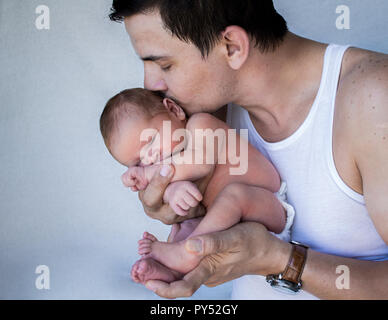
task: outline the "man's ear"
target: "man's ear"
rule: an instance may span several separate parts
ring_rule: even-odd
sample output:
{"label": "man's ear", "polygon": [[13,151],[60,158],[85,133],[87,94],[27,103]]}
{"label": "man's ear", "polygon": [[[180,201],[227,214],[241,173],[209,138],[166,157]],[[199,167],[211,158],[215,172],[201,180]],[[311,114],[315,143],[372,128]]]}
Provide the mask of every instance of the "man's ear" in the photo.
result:
{"label": "man's ear", "polygon": [[186,119],[186,116],[184,110],[177,104],[172,100],[168,98],[164,98],[163,100],[163,104],[167,110],[168,111],[174,114],[178,119],[182,121]]}
{"label": "man's ear", "polygon": [[247,59],[249,54],[250,46],[250,40],[248,35],[246,31],[242,28],[238,26],[228,26],[222,33],[222,41],[226,49],[227,59],[229,65],[232,69],[236,70],[240,69]]}

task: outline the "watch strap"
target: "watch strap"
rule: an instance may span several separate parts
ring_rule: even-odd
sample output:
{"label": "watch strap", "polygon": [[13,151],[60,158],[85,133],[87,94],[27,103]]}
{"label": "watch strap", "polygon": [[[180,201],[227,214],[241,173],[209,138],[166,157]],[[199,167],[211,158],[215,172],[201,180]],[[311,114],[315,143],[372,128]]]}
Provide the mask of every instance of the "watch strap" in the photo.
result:
{"label": "watch strap", "polygon": [[303,270],[306,262],[307,256],[307,252],[308,248],[299,244],[292,243],[292,249],[289,260],[285,269],[282,275],[282,279],[298,284],[300,283]]}

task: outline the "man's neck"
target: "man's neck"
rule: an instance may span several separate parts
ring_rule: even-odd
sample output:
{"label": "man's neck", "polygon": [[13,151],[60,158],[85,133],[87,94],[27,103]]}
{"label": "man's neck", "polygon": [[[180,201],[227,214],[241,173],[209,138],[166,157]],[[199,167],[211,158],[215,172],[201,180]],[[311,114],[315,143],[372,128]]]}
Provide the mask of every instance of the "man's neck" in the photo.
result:
{"label": "man's neck", "polygon": [[242,106],[249,111],[252,120],[256,128],[265,139],[272,142],[281,140],[289,136],[302,124],[310,109],[319,88],[323,65],[323,58],[326,45],[288,33],[281,45],[273,52],[263,54],[258,49],[252,49],[249,59],[241,71],[239,78],[239,94],[234,102]]}

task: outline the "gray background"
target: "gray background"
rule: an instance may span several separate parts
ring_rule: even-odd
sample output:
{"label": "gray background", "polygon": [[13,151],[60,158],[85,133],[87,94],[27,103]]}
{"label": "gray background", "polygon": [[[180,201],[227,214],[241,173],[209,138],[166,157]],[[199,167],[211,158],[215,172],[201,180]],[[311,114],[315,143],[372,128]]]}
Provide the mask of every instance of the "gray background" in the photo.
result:
{"label": "gray background", "polygon": [[[136,243],[145,229],[162,238],[167,236],[168,228],[146,217],[143,213],[136,194],[123,188],[119,178],[125,168],[113,161],[105,148],[99,132],[98,120],[106,99],[124,88],[142,86],[143,69],[131,47],[123,25],[110,22],[107,16],[112,0],[17,0],[0,0],[0,239],[0,299],[157,299],[156,295],[131,281],[128,275],[131,265],[137,260]],[[387,26],[388,0],[275,0],[276,7],[288,22],[291,31],[303,36],[327,43],[349,44],[381,52],[388,52]],[[193,299],[228,299],[231,287],[230,283],[216,288],[203,287],[194,295]],[[35,26],[35,8],[42,3],[50,8],[50,30],[37,30]],[[337,30],[335,24],[337,16],[334,9],[341,4],[349,5],[351,15],[350,30]],[[35,267],[46,264],[50,269],[50,290],[37,290],[35,286]]]}

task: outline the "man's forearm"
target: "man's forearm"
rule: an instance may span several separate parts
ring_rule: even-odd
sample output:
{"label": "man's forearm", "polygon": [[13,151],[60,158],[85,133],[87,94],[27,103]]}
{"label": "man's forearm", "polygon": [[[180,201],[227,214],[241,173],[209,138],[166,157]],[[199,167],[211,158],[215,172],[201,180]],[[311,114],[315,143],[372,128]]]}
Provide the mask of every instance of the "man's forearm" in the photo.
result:
{"label": "man's forearm", "polygon": [[388,261],[380,261],[382,262],[360,260],[341,257],[320,253],[309,249],[306,264],[302,275],[303,287],[306,291],[322,299],[388,299]]}

